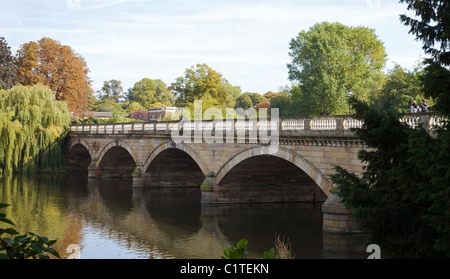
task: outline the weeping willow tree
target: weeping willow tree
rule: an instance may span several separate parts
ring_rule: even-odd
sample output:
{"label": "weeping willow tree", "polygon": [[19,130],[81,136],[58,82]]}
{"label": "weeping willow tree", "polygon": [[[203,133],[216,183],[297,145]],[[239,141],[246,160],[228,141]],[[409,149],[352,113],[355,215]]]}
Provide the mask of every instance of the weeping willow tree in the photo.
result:
{"label": "weeping willow tree", "polygon": [[18,85],[8,90],[0,90],[0,174],[7,173],[28,173],[58,171],[62,170],[63,164],[61,149],[65,134],[67,133],[70,122],[70,115],[66,103],[61,101],[56,101],[52,90],[43,85],[27,86]]}

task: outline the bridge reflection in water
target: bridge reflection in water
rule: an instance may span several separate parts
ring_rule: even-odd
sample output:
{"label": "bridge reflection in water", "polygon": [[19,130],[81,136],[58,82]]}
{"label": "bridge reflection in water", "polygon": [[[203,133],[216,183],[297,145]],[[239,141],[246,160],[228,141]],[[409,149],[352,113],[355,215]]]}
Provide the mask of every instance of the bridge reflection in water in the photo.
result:
{"label": "bridge reflection in water", "polygon": [[[103,178],[89,178],[81,172],[74,175],[42,175],[32,178],[21,176],[0,178],[0,202],[11,204],[6,210],[8,217],[16,223],[18,231],[32,231],[56,240],[55,249],[65,258],[74,255],[73,251],[65,251],[69,247],[80,247],[79,257],[84,259],[127,258],[219,259],[227,246],[234,245],[242,238],[249,240],[249,258],[260,258],[264,252],[274,246],[275,234],[289,238],[295,258],[352,258],[356,255],[345,251],[359,246],[352,243],[348,246],[334,236],[328,240],[322,233],[322,222],[321,203],[210,204],[200,203],[200,189],[196,188],[133,188],[131,179]],[[367,257],[364,250],[360,248],[358,257]],[[350,234],[349,239],[358,239]]]}
{"label": "bridge reflection in water", "polygon": [[[159,188],[131,188],[131,179],[95,179],[78,176],[67,185],[73,185],[80,190],[85,184],[87,195],[77,195],[78,199],[71,199],[70,207],[80,216],[84,225],[89,227],[94,231],[102,231],[105,238],[114,239],[120,246],[127,247],[143,258],[219,259],[224,248],[237,242],[242,238],[249,240],[249,258],[260,258],[263,252],[273,247],[276,233],[289,238],[292,246],[292,251],[296,258],[362,258],[365,250],[357,236],[343,236],[357,239],[356,243],[336,239],[337,235],[332,235],[331,242],[323,239],[321,203],[293,203],[216,205],[200,203],[201,196],[199,188],[179,188],[175,189]],[[93,258],[108,254],[108,247],[99,247],[94,243],[81,241],[81,257]],[[336,248],[340,243],[353,246]],[[357,247],[360,253],[348,252]]]}

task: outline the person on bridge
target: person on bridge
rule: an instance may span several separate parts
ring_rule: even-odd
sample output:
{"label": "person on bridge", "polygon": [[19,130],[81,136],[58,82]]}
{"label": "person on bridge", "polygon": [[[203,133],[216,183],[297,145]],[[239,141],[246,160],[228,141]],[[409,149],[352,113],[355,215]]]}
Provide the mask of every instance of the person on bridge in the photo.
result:
{"label": "person on bridge", "polygon": [[412,101],[411,109],[411,113],[416,113],[421,112],[421,110],[420,108],[417,104],[415,100]]}
{"label": "person on bridge", "polygon": [[420,106],[421,113],[422,112],[429,112],[428,104],[427,104],[425,99],[424,98],[421,100],[422,102]]}

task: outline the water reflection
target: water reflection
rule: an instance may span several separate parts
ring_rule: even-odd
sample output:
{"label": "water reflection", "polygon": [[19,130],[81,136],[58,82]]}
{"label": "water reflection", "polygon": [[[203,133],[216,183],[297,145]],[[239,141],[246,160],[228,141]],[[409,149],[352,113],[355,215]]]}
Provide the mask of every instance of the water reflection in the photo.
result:
{"label": "water reflection", "polygon": [[56,248],[65,259],[74,251],[65,251],[70,244],[79,245],[81,258],[160,258],[219,259],[225,247],[236,244],[243,237],[249,241],[249,259],[262,257],[263,252],[274,246],[275,233],[290,239],[293,254],[299,259],[306,258],[341,257],[342,256],[323,251],[323,241],[321,204],[301,203],[290,204],[216,205],[201,204],[200,199],[200,190],[195,188],[180,189],[168,188],[137,189],[132,187],[132,181],[125,179],[92,179],[81,173],[76,175],[23,177],[19,176],[0,179],[0,201],[13,205],[5,210],[9,217],[17,223],[19,231],[32,231],[58,240]]}

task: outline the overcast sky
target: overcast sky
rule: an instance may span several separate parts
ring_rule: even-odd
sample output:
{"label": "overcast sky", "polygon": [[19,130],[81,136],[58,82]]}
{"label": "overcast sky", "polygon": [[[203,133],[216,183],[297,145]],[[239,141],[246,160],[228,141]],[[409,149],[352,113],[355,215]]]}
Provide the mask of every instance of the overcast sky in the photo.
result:
{"label": "overcast sky", "polygon": [[138,0],[0,0],[0,37],[4,37],[15,55],[21,44],[49,37],[69,46],[77,53],[84,57],[90,70],[93,89],[98,90],[106,80],[116,79],[121,81],[125,91],[143,78],[162,79],[168,86],[178,77],[183,76],[186,69],[202,62],[219,72],[233,85],[241,87],[242,91],[264,93],[270,90],[275,92],[282,86],[289,85],[287,65],[290,61],[289,52],[289,41],[303,30],[307,30],[315,24],[323,21],[338,22],[351,26],[365,26],[374,29],[380,40],[384,42],[388,55],[387,69],[392,68],[395,62],[410,70],[424,56],[420,42],[416,42],[413,35],[408,34],[409,29],[400,22],[399,15],[404,13],[411,14],[398,0],[337,0],[333,1],[285,0]]}

